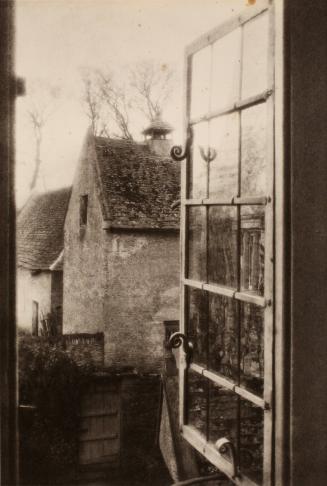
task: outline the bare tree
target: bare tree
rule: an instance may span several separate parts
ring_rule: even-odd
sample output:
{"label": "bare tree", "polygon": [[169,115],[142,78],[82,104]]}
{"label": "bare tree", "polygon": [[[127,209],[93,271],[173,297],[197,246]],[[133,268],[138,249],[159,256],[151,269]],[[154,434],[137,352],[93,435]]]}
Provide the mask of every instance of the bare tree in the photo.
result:
{"label": "bare tree", "polygon": [[91,123],[92,130],[94,135],[105,136],[109,136],[108,122],[103,114],[103,102],[102,95],[99,84],[99,74],[93,71],[84,69],[82,72],[82,81],[83,85],[82,102],[85,108],[85,112]]}
{"label": "bare tree", "polygon": [[113,74],[109,71],[87,69],[89,70],[83,70],[82,75],[83,89],[82,102],[85,108],[86,114],[90,121],[94,135],[101,136],[109,136],[109,133],[118,138],[132,139],[132,135],[129,127],[130,123],[130,119],[129,114],[131,101],[128,96],[128,90],[126,90],[114,78]]}
{"label": "bare tree", "polygon": [[115,124],[119,131],[119,133],[114,133],[115,137],[127,139],[133,139],[130,129],[130,111],[132,107],[132,101],[127,90],[126,90],[124,86],[121,87],[114,82],[112,75],[103,72],[99,72],[99,85],[102,101],[107,108],[109,116],[114,120]]}
{"label": "bare tree", "polygon": [[[55,110],[57,101],[60,95],[60,87],[46,84],[39,80],[31,85],[29,92],[30,101],[27,110],[27,116],[32,128],[35,144],[34,167],[31,180],[29,187],[31,191],[36,187],[37,181],[40,175],[40,171],[42,162],[41,151],[43,138],[44,128],[48,120],[52,115]],[[43,179],[43,183],[45,187],[45,183]]]}
{"label": "bare tree", "polygon": [[174,72],[168,65],[157,63],[153,61],[142,61],[124,70],[119,77],[110,71],[100,70],[84,70],[82,77],[83,85],[83,92],[82,101],[91,124],[94,134],[109,136],[109,133],[116,138],[133,139],[131,128],[133,115],[137,111],[142,113],[148,120],[152,120],[162,112],[165,104],[171,96],[175,81]]}
{"label": "bare tree", "polygon": [[44,126],[46,121],[43,115],[44,114],[35,108],[28,110],[28,115],[31,122],[34,134],[35,144],[35,149],[34,168],[31,181],[29,187],[31,191],[35,188],[37,180],[39,175],[41,162],[41,147],[43,131]]}
{"label": "bare tree", "polygon": [[165,104],[171,96],[175,81],[174,71],[167,64],[163,64],[152,61],[141,61],[132,66],[129,73],[131,86],[134,90],[135,96],[134,96],[136,107],[151,121],[161,114]]}

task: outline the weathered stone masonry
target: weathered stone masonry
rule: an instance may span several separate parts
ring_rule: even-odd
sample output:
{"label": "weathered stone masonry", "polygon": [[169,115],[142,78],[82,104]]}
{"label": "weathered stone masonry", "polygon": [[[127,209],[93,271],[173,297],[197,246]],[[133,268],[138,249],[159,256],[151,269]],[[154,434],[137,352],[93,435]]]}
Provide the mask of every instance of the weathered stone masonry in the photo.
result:
{"label": "weathered stone masonry", "polygon": [[[83,150],[73,187],[71,198],[67,213],[65,225],[65,252],[64,275],[64,308],[63,327],[64,333],[94,333],[103,331],[104,278],[105,274],[104,254],[103,249],[105,245],[105,233],[102,227],[102,221],[101,210],[96,190],[92,160],[95,156],[89,146],[85,146]],[[79,221],[79,197],[88,193],[88,218],[86,228],[81,231]]]}
{"label": "weathered stone masonry", "polygon": [[120,233],[107,235],[110,241],[107,247],[107,270],[106,291],[104,303],[105,331],[108,338],[105,342],[105,354],[107,362],[112,362],[122,365],[131,365],[143,370],[161,369],[163,363],[163,345],[165,330],[162,322],[153,320],[159,309],[165,305],[164,289],[178,288],[179,257],[178,250],[178,232],[132,233]]}
{"label": "weathered stone masonry", "polygon": [[[179,250],[178,213],[171,209],[171,204],[178,197],[179,185],[179,169],[171,160],[152,155],[146,146],[129,142],[115,141],[88,136],[82,154],[74,183],[65,226],[64,309],[64,333],[104,333],[105,366],[131,366],[143,372],[159,370],[163,367],[163,344],[165,332],[162,320],[157,319],[158,312],[170,304],[171,297],[168,291],[178,293],[179,277]],[[88,195],[87,224],[81,229],[79,223],[80,199],[82,195]]]}

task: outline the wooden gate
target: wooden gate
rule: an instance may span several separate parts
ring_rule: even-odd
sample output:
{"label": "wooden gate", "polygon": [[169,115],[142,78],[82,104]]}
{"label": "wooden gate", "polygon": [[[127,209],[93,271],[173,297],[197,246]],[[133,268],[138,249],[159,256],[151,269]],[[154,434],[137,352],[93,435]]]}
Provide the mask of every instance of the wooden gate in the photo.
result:
{"label": "wooden gate", "polygon": [[121,436],[120,417],[121,413],[120,396],[120,382],[107,379],[98,381],[91,385],[85,394],[81,402],[79,444],[79,462],[80,466],[102,464],[100,465],[119,466]]}

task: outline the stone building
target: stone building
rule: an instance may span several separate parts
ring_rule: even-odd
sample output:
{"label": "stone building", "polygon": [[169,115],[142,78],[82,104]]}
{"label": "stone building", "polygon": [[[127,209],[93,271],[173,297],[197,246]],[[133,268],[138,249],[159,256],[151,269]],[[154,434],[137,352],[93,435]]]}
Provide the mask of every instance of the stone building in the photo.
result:
{"label": "stone building", "polygon": [[[95,137],[90,131],[86,138],[75,177],[65,225],[64,317],[63,326],[64,333],[104,333],[104,361],[106,366],[131,366],[143,371],[158,371],[163,364],[164,318],[161,312],[173,300],[178,298],[179,268],[179,211],[172,205],[179,198],[180,182],[180,166],[168,156],[169,142],[165,137],[172,129],[161,122],[161,127],[151,125],[147,131],[150,138],[141,144],[133,141]],[[177,318],[169,315],[168,320]]]}
{"label": "stone building", "polygon": [[62,325],[63,286],[63,258],[64,236],[64,222],[71,192],[71,188],[65,188],[54,191],[32,195],[20,212],[17,221],[17,322],[18,326],[37,335],[39,331],[40,319],[47,318],[50,314],[54,317],[60,332]]}

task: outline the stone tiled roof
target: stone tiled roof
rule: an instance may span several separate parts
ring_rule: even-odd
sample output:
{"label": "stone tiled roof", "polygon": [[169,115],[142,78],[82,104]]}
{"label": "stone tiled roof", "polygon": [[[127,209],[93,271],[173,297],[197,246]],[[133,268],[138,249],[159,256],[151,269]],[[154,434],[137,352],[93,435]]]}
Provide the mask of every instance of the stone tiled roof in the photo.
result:
{"label": "stone tiled roof", "polygon": [[20,212],[17,219],[17,264],[31,270],[48,270],[56,262],[62,251],[64,246],[64,226],[65,218],[71,193],[71,187],[31,196],[27,203]]}
{"label": "stone tiled roof", "polygon": [[165,158],[152,154],[147,145],[125,140],[119,140],[96,137],[95,144],[97,159],[96,168],[98,173],[99,189],[104,219],[109,223],[111,228],[168,229],[179,229],[179,208],[172,208],[172,204],[180,197],[180,165],[169,158]]}

